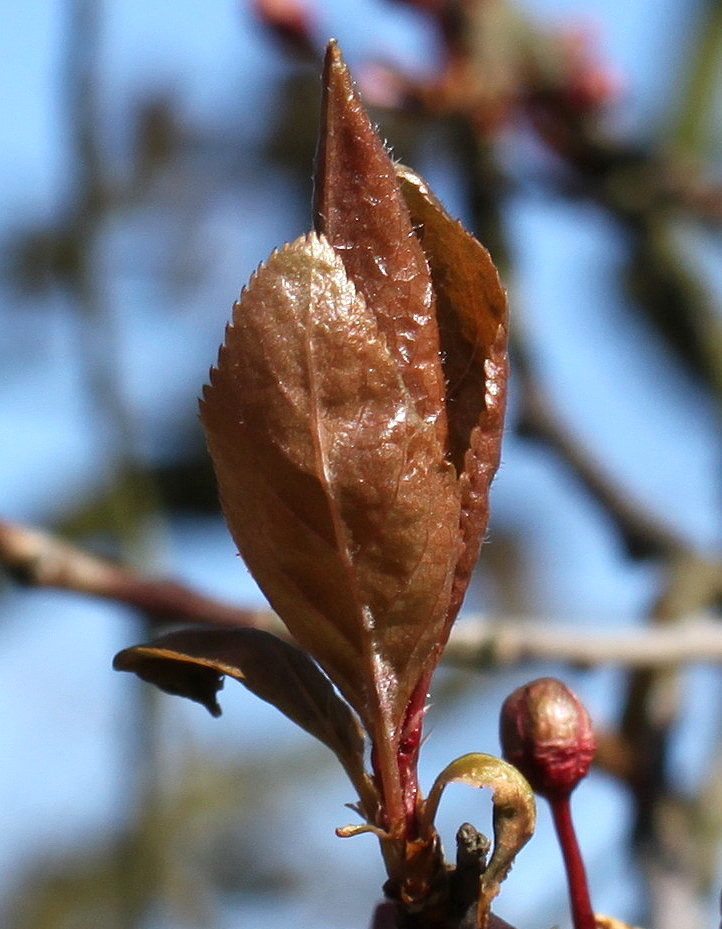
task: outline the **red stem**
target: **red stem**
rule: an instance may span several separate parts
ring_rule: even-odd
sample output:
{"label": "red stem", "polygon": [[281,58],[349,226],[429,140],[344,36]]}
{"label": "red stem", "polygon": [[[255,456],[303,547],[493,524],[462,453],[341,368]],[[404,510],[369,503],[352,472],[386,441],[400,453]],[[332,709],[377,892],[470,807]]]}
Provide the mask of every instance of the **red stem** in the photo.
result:
{"label": "red stem", "polygon": [[574,929],[596,929],[596,922],[593,912],[589,892],[586,872],[576,835],[571,814],[571,793],[549,799],[556,831],[563,855],[567,876]]}
{"label": "red stem", "polygon": [[396,908],[394,904],[387,901],[378,904],[374,911],[370,929],[395,929],[397,924],[396,917]]}
{"label": "red stem", "polygon": [[418,790],[418,773],[417,769],[425,710],[432,671],[430,669],[422,676],[410,698],[400,736],[397,757],[406,813],[407,836],[411,839],[418,838],[417,810]]}

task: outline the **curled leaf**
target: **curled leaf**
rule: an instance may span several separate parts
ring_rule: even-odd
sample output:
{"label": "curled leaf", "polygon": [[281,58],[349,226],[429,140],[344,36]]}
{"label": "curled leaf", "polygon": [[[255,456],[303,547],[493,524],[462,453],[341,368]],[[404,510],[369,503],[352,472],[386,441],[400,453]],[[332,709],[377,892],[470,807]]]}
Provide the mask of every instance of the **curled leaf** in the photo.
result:
{"label": "curled leaf", "polygon": [[348,277],[340,256],[324,238],[312,233],[277,251],[256,273],[237,304],[200,410],[215,468],[224,512],[236,544],[261,588],[298,642],[314,656],[363,718],[369,732],[392,742],[411,692],[443,627],[455,560],[458,555],[459,498],[454,472],[439,446],[433,424],[421,419],[373,314]]}
{"label": "curled leaf", "polygon": [[345,838],[352,837],[357,835],[370,833],[375,835],[381,839],[385,839],[389,837],[386,831],[370,823],[364,823],[360,824],[353,824],[337,827],[335,831],[337,836],[341,838]]}
{"label": "curled leaf", "polygon": [[415,229],[429,264],[437,302],[436,309],[446,385],[445,407],[447,416],[449,456],[458,473],[461,496],[461,531],[464,549],[456,567],[447,632],[460,606],[476,560],[489,516],[488,496],[490,484],[499,464],[506,396],[507,368],[507,301],[498,273],[488,252],[459,222],[450,216],[422,178],[405,165],[397,164],[396,175]]}
{"label": "curled leaf", "polygon": [[397,180],[428,263],[437,300],[436,310],[446,384],[446,402],[449,430],[449,454],[459,474],[464,471],[466,454],[472,433],[484,417],[487,409],[485,364],[489,357],[500,326],[506,328],[507,316],[506,298],[495,266],[486,248],[465,229],[460,222],[452,218],[421,177],[405,165],[395,164]]}
{"label": "curled leaf", "polygon": [[494,847],[491,857],[481,877],[477,909],[477,929],[487,929],[490,905],[511,868],[516,855],[532,836],[537,818],[533,793],[527,782],[517,769],[501,759],[482,753],[469,753],[453,761],[438,775],[424,805],[421,819],[424,828],[431,829],[443,791],[450,782],[461,782],[477,788],[487,787],[492,790]]}
{"label": "curled leaf", "polygon": [[262,630],[239,628],[191,630],[170,633],[150,643],[125,649],[114,660],[114,669],[134,672],[141,678],[169,693],[186,697],[202,704],[216,717],[222,712],[215,697],[223,685],[223,676],[233,677],[262,699],[275,706],[290,719],[330,748],[338,757],[362,798],[370,807],[368,814],[373,813],[372,788],[364,771],[364,738],[357,719],[349,708],[337,695],[328,679],[301,650]]}

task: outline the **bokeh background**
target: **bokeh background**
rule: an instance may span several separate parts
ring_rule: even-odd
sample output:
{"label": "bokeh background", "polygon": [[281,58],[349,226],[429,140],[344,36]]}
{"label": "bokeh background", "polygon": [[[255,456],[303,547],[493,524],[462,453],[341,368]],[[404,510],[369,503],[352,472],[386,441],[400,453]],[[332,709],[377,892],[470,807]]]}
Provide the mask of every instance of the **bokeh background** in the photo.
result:
{"label": "bokeh background", "polygon": [[[174,576],[206,593],[244,605],[263,605],[221,522],[195,406],[236,294],[260,260],[308,228],[320,52],[327,36],[336,36],[396,155],[426,175],[447,207],[477,231],[502,268],[512,307],[514,378],[502,467],[493,488],[491,533],[465,610],[502,624],[520,619],[617,633],[719,612],[720,486],[719,402],[722,391],[721,135],[722,5],[716,0],[474,0],[452,3],[336,0],[311,7],[231,0],[29,0],[6,3],[0,13],[0,74],[4,117],[0,126],[0,361],[0,510],[4,519],[45,529],[146,572]],[[146,619],[129,608],[76,593],[22,588],[8,572],[0,589],[0,923],[8,929],[269,929],[365,929],[384,877],[374,838],[335,839],[352,795],[331,755],[235,683],[225,686],[221,719],[110,670],[114,652],[149,635]],[[615,663],[575,667],[550,661],[463,671],[443,667],[435,684],[421,769],[426,785],[449,760],[469,750],[497,751],[496,718],[505,693],[531,677],[558,673],[581,694],[606,738],[600,765],[574,799],[596,909],[653,929],[717,925],[721,873],[720,673],[714,662],[636,675]],[[539,829],[503,889],[496,911],[521,929],[568,924],[561,859],[543,809]],[[447,847],[462,820],[489,827],[489,799],[462,787],[448,790],[440,816]]]}

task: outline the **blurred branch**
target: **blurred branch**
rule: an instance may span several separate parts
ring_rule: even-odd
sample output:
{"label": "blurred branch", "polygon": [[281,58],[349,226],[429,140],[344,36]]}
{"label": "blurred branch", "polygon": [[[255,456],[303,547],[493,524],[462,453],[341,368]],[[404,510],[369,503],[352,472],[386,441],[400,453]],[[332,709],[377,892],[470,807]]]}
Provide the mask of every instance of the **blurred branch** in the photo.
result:
{"label": "blurred branch", "polygon": [[[627,783],[634,800],[633,842],[649,889],[650,929],[667,929],[680,925],[700,925],[701,895],[705,890],[703,875],[705,857],[699,854],[698,819],[693,813],[701,798],[682,798],[669,766],[670,745],[679,711],[682,684],[679,664],[670,663],[656,666],[637,666],[630,672],[624,704],[617,731],[606,740],[600,763]],[[680,619],[680,611],[694,611],[719,608],[722,591],[722,565],[709,559],[702,559],[688,552],[666,560],[657,598],[649,613],[649,632],[654,635],[687,635],[687,626]],[[705,816],[710,830],[714,829],[712,817]]]}
{"label": "blurred branch", "polygon": [[128,567],[93,555],[48,533],[9,523],[0,523],[0,562],[16,581],[30,586],[51,587],[75,591],[126,604],[142,612],[149,619],[156,622],[194,622],[218,625],[257,625],[257,612],[239,608],[205,596],[176,581],[160,578],[149,578]]}
{"label": "blurred branch", "polygon": [[[607,631],[578,631],[578,625],[564,625],[534,620],[469,617],[455,627],[445,652],[446,662],[475,669],[537,661],[555,661],[581,665],[616,664],[641,668],[660,668],[685,662],[722,662],[722,626],[712,621],[711,612],[705,612],[705,606],[722,597],[722,562],[698,560],[697,565],[699,612],[669,626]],[[62,588],[128,604],[156,622],[182,622],[262,628],[287,637],[286,629],[272,611],[243,609],[202,594],[179,582],[147,577],[131,569],[94,556],[47,533],[8,523],[0,523],[0,562],[17,581],[33,586]],[[688,564],[684,575],[688,578],[694,573]]]}
{"label": "blurred branch", "polygon": [[689,70],[683,88],[683,92],[676,108],[676,119],[671,132],[671,140],[675,148],[684,156],[704,154],[705,134],[709,134],[715,118],[715,109],[720,57],[722,50],[722,5],[716,0],[706,0],[700,5],[699,24],[692,54],[687,56]]}
{"label": "blurred branch", "polygon": [[104,522],[117,537],[126,555],[141,560],[148,555],[144,542],[144,519],[150,511],[158,512],[156,487],[135,456],[135,425],[121,384],[118,335],[107,278],[103,273],[102,254],[104,228],[118,201],[112,185],[103,144],[103,115],[106,104],[102,97],[100,68],[104,6],[96,0],[69,0],[66,11],[66,45],[62,60],[66,123],[71,154],[68,196],[61,225],[73,246],[73,258],[65,281],[80,319],[77,344],[85,385],[84,395],[91,421],[101,424],[93,433],[93,441],[102,440],[98,450],[112,475],[113,492],[104,499]]}
{"label": "blurred branch", "polygon": [[[489,3],[479,0],[458,4],[443,1],[428,8],[437,23],[443,58],[442,70],[425,81],[410,77],[391,67],[377,68],[369,89],[389,105],[436,120],[452,117],[465,125],[477,152],[488,152],[485,162],[499,161],[497,143],[501,128],[510,123],[526,124],[553,158],[545,183],[555,196],[593,201],[617,224],[628,243],[627,279],[634,298],[631,311],[643,313],[698,382],[722,395],[722,326],[708,293],[691,270],[673,236],[673,225],[679,218],[719,228],[722,217],[722,186],[709,167],[691,164],[680,149],[707,127],[714,104],[717,52],[722,42],[722,19],[718,3],[707,0],[695,44],[688,57],[692,64],[687,92],[679,104],[679,127],[670,132],[674,145],[627,138],[610,131],[603,117],[617,93],[613,68],[598,59],[594,47],[582,36],[543,28],[512,3]],[[485,237],[484,219],[498,207],[510,185],[502,168],[492,185],[488,185],[466,143],[458,147],[466,156],[467,173],[476,173],[469,190],[469,206],[475,214],[476,235],[496,248],[500,236]]]}
{"label": "blurred branch", "polygon": [[578,627],[571,624],[548,623],[535,619],[506,619],[499,621],[470,617],[454,628],[445,652],[445,660],[452,664],[476,669],[486,666],[500,666],[535,661],[551,661],[583,666],[606,664],[648,668],[655,668],[682,663],[710,662],[715,663],[722,661],[722,627],[708,615],[681,618],[678,626],[667,629],[644,628],[607,631],[578,631]]}
{"label": "blurred branch", "polygon": [[541,441],[563,459],[593,498],[599,503],[616,526],[630,556],[638,558],[673,554],[685,550],[684,540],[620,489],[604,472],[600,465],[564,425],[556,414],[534,375],[523,347],[517,338],[514,344],[515,369],[520,379],[520,416],[516,428],[520,435]]}
{"label": "blurred branch", "polygon": [[[104,96],[102,66],[106,5],[100,0],[68,0],[63,9],[65,20],[60,74],[70,163],[60,224],[75,247],[75,263],[71,262],[64,283],[78,322],[75,331],[82,379],[81,395],[86,405],[87,438],[115,489],[107,498],[103,514],[106,527],[112,532],[127,559],[146,564],[158,550],[148,542],[147,513],[158,511],[155,487],[135,455],[136,428],[121,378],[119,337],[110,281],[104,259],[107,231],[117,213],[118,201],[113,189],[117,172],[110,164],[104,136],[109,101]],[[153,724],[158,722],[156,694],[140,688],[125,712],[128,727],[118,741],[126,771],[123,781],[128,821],[142,815],[141,807],[158,808],[162,797],[160,757]],[[117,925],[123,929],[139,929],[161,892],[163,834],[140,831],[129,838],[128,848],[118,848],[112,866],[117,904]],[[56,568],[67,573],[64,584],[81,583],[122,593],[123,574],[115,575],[100,563],[66,555],[56,548]],[[53,572],[53,546],[38,559],[37,569]],[[137,596],[143,594],[143,584],[135,588]],[[144,592],[152,603],[152,588]]]}

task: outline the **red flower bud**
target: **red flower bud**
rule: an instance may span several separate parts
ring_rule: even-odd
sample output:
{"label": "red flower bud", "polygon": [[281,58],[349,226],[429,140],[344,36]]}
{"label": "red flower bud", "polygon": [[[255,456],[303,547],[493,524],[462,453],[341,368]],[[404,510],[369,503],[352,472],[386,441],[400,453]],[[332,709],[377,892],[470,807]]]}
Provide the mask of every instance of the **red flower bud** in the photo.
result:
{"label": "red flower bud", "polygon": [[596,747],[592,725],[587,711],[575,695],[559,680],[552,678],[541,678],[518,688],[503,703],[500,720],[500,738],[504,757],[522,772],[536,793],[547,798],[569,793],[588,772]]}

